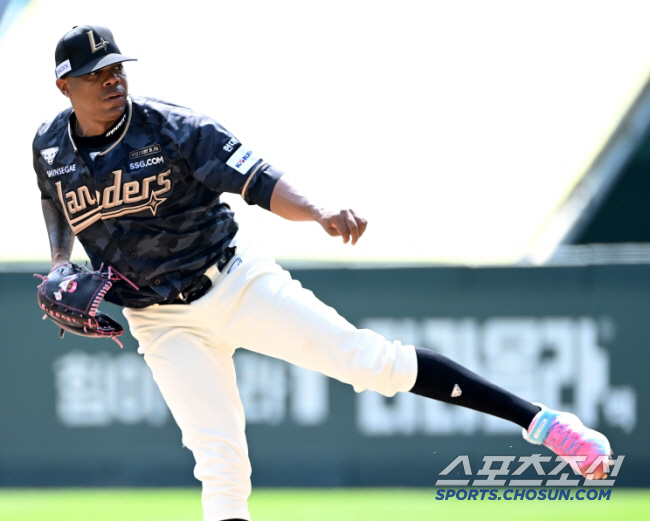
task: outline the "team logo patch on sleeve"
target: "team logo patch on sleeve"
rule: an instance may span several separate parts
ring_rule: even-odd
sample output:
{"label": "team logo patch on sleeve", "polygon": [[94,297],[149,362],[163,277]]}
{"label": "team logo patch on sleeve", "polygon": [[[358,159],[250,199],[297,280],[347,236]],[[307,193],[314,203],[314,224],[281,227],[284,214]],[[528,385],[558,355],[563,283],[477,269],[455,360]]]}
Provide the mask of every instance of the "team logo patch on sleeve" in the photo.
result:
{"label": "team logo patch on sleeve", "polygon": [[46,161],[49,165],[52,165],[55,157],[59,150],[59,147],[52,147],[40,151],[40,152],[42,156]]}
{"label": "team logo patch on sleeve", "polygon": [[246,174],[260,158],[253,154],[251,150],[240,147],[229,159],[226,164],[232,168],[243,174]]}

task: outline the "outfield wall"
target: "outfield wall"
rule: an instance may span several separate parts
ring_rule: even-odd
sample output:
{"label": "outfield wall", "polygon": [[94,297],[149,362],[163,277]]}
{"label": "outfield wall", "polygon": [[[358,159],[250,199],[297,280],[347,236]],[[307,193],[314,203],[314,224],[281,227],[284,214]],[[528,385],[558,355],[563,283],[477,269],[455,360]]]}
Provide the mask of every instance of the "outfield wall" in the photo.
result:
{"label": "outfield wall", "polygon": [[[650,265],[533,268],[451,268],[294,270],[294,276],[357,326],[371,328],[387,337],[440,351],[524,397],[576,412],[589,424],[607,433],[617,454],[626,456],[616,480],[616,486],[650,486],[646,470],[650,461],[650,448],[646,441],[650,426],[648,362]],[[29,273],[1,273],[0,278],[1,355],[0,370],[0,486],[93,485],[194,485],[192,453],[182,447],[180,434],[130,336],[124,338],[125,349],[108,340],[90,340],[68,335],[61,341],[53,324],[43,320],[35,302],[36,279]],[[485,456],[512,456],[510,470],[519,468],[519,457],[545,452],[522,441],[519,429],[503,421],[405,393],[389,400],[370,392],[356,394],[350,387],[322,376],[240,349],[236,355],[240,390],[248,418],[247,430],[255,485],[336,486],[375,485],[433,486],[438,479],[479,479]],[[445,477],[439,474],[460,455],[470,467],[458,466]],[[126,324],[119,309],[104,303],[102,309]],[[551,474],[555,465],[547,464],[544,472]]]}

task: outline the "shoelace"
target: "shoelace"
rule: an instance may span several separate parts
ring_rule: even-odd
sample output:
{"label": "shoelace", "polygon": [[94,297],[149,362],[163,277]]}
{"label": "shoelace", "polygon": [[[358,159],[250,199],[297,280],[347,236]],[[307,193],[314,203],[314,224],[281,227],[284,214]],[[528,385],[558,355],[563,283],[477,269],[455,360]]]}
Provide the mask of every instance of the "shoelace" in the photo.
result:
{"label": "shoelace", "polygon": [[567,454],[572,455],[587,441],[581,439],[580,433],[568,430],[566,426],[561,424],[557,421],[554,421],[549,430],[547,437],[548,442],[554,449],[556,448]]}

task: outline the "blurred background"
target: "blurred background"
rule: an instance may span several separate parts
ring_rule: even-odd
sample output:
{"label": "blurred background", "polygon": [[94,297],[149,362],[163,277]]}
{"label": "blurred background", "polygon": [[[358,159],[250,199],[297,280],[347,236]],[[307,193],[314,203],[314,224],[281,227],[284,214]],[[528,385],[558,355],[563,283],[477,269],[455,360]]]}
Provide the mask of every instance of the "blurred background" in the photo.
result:
{"label": "blurred background", "polygon": [[[650,188],[649,3],[637,1],[401,1],[202,1],[114,2],[0,0],[0,53],[6,109],[0,136],[7,189],[0,191],[0,314],[2,322],[0,373],[0,486],[193,486],[192,458],[130,336],[122,352],[111,342],[59,337],[35,307],[33,272],[48,272],[49,251],[31,159],[31,141],[38,125],[68,105],[54,85],[54,46],[73,25],[94,24],[110,26],[123,53],[140,59],[127,64],[131,92],[161,98],[206,112],[323,204],[351,207],[369,219],[368,232],[354,248],[329,237],[315,224],[289,223],[226,194],[248,239],[266,244],[300,281],[357,326],[368,327],[388,337],[439,351],[528,399],[572,411],[609,436],[616,453],[625,456],[616,485],[649,487],[650,450],[642,435],[650,426],[647,337],[650,332],[650,222],[646,201]],[[256,486],[434,486],[441,471],[459,455],[468,455],[475,475],[486,455],[531,455],[536,449],[521,440],[520,430],[502,421],[407,394],[389,400],[241,349],[236,358]],[[121,311],[104,303],[103,310],[117,317]],[[86,258],[77,244],[75,260]]]}

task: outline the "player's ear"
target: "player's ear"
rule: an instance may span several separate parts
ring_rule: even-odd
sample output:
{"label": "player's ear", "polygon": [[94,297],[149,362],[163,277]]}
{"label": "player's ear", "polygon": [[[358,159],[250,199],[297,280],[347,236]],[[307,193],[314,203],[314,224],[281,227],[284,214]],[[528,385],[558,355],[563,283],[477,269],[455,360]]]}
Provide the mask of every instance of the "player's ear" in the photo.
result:
{"label": "player's ear", "polygon": [[63,95],[69,98],[70,97],[70,93],[67,79],[62,78],[64,79],[57,79],[56,81],[56,85]]}

